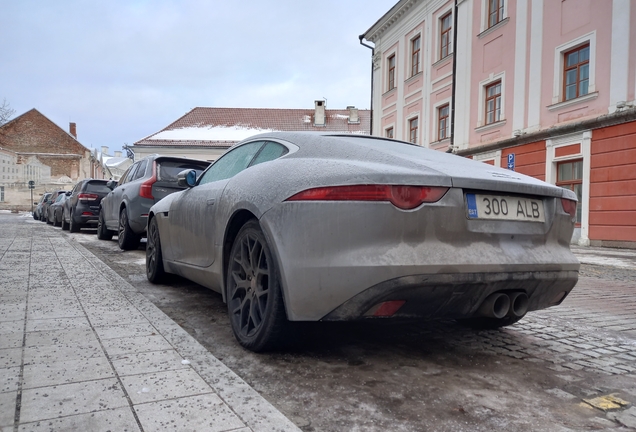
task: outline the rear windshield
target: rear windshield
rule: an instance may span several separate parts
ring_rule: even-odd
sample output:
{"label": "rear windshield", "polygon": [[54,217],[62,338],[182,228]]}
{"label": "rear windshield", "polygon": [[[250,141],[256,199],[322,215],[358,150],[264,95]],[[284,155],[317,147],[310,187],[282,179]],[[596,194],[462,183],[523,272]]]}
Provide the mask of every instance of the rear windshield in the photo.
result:
{"label": "rear windshield", "polygon": [[107,187],[105,182],[89,182],[86,186],[86,192],[105,193],[109,193],[111,189]]}
{"label": "rear windshield", "polygon": [[208,167],[209,163],[203,161],[199,163],[190,161],[186,162],[182,161],[174,161],[166,160],[158,163],[158,170],[157,177],[159,181],[172,181],[176,182],[178,173],[187,169],[196,169],[197,177]]}

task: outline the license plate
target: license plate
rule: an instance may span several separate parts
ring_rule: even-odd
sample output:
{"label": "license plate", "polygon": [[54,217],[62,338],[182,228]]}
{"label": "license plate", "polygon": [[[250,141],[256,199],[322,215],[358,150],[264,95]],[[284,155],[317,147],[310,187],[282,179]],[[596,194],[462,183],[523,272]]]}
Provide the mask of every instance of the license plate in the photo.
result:
{"label": "license plate", "polygon": [[545,217],[543,200],[520,197],[496,195],[474,194],[468,193],[466,199],[469,219],[505,220],[539,222],[545,222]]}

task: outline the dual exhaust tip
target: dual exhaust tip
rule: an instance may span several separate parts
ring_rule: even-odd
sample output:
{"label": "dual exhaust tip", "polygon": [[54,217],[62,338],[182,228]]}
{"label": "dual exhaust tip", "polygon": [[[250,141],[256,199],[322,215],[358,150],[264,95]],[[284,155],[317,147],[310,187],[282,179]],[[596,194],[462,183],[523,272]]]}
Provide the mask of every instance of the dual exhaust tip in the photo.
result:
{"label": "dual exhaust tip", "polygon": [[507,316],[518,318],[522,317],[527,313],[529,300],[527,295],[523,292],[512,292],[508,293],[494,293],[487,297],[478,309],[475,315],[482,317],[501,319]]}

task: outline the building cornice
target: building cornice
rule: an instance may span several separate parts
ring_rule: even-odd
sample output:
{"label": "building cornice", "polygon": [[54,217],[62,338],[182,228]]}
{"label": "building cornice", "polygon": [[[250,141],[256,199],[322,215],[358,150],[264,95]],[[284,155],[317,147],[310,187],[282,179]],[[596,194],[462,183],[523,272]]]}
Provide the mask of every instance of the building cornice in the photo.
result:
{"label": "building cornice", "polygon": [[525,134],[521,136],[479,146],[471,147],[457,151],[456,154],[462,156],[470,156],[475,154],[498,150],[544,140],[550,139],[554,137],[590,130],[613,126],[636,120],[636,108],[630,108],[625,110],[619,111],[594,118],[552,127],[547,129]]}
{"label": "building cornice", "polygon": [[370,28],[363,34],[364,38],[367,40],[375,43],[377,39],[393,25],[404,17],[407,12],[421,0],[403,0],[399,2],[383,16]]}

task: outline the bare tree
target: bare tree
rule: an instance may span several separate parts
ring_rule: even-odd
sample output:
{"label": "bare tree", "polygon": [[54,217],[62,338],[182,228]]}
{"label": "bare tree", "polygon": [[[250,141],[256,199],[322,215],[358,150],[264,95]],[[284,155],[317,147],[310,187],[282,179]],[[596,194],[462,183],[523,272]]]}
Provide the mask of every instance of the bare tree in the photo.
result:
{"label": "bare tree", "polygon": [[0,107],[0,126],[8,122],[15,112],[15,110],[11,108],[9,103],[7,103],[6,99],[3,99],[3,103]]}

